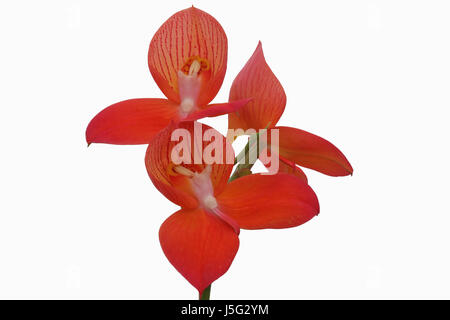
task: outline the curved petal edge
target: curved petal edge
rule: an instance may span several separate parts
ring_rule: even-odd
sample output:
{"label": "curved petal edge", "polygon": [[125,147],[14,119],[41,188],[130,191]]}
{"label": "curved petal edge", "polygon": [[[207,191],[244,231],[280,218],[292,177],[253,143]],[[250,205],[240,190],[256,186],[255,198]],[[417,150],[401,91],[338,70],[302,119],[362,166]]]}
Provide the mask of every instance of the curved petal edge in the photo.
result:
{"label": "curved petal edge", "polygon": [[281,173],[270,175],[255,174],[244,176],[229,183],[223,193],[218,196],[217,200],[222,211],[237,222],[242,229],[263,229],[270,228],[274,229],[294,227],[302,224],[308,221],[318,214],[320,210],[317,197],[312,189],[300,178],[291,174]]}
{"label": "curved petal edge", "polygon": [[229,101],[233,101],[251,97],[253,100],[240,110],[229,115],[229,128],[234,129],[241,128],[245,130],[250,128],[257,129],[261,129],[275,126],[284,111],[286,103],[286,95],[282,86],[266,62],[263,52],[261,42],[259,42],[257,47],[252,56],[234,80],[230,90]]}
{"label": "curved petal edge", "polygon": [[187,210],[183,209],[170,216],[162,225],[159,232],[160,243],[164,253],[169,261],[183,277],[187,279],[200,293],[214,281],[223,275],[229,268],[239,248],[239,238],[232,228],[217,217],[201,209]]}
{"label": "curved petal edge", "polygon": [[123,101],[112,105],[104,109],[93,118],[88,125],[86,131],[86,140],[88,144],[95,143],[102,143],[123,145],[144,144],[148,144],[153,137],[173,120],[178,117],[178,106],[165,99],[147,99],[132,99]]}

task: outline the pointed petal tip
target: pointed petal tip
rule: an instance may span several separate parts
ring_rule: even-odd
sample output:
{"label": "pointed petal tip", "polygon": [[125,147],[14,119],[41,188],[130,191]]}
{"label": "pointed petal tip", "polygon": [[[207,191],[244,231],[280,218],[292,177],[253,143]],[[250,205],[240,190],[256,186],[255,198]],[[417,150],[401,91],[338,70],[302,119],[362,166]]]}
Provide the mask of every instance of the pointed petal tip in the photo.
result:
{"label": "pointed petal tip", "polygon": [[257,46],[250,58],[233,81],[229,95],[229,101],[234,101],[249,97],[254,99],[238,113],[233,113],[229,115],[229,128],[241,128],[245,130],[249,128],[261,129],[266,127],[269,122],[271,126],[275,126],[284,111],[286,103],[286,95],[281,84],[272,71],[266,61],[262,48],[262,44],[260,40]]}
{"label": "pointed petal tip", "polygon": [[[352,166],[349,161],[342,152],[341,152],[343,156],[343,163],[342,165],[345,171],[346,171],[345,173],[340,175],[341,176],[353,176],[354,170]],[[339,152],[341,151],[338,148]]]}
{"label": "pointed petal tip", "polygon": [[257,48],[255,49],[262,51],[263,51],[262,47],[262,43],[260,39],[258,42]]}
{"label": "pointed petal tip", "polygon": [[86,129],[85,136],[85,138],[87,145],[88,148],[94,141],[94,140],[91,136],[91,130],[90,130],[92,119],[91,121],[88,125]]}
{"label": "pointed petal tip", "polygon": [[345,171],[346,172],[336,176],[353,176],[353,168],[347,158],[345,158],[345,164],[344,162],[342,166]]}
{"label": "pointed petal tip", "polygon": [[333,177],[353,175],[353,169],[345,155],[333,144],[327,140],[309,132],[296,128],[280,126],[276,127],[279,131],[279,151],[280,155],[300,166],[314,170]]}
{"label": "pointed petal tip", "polygon": [[[342,169],[341,172],[333,174],[328,173],[319,171],[319,172],[323,173],[332,177],[342,177],[353,176],[353,169],[349,162],[341,164]],[[314,168],[313,170],[315,170]]]}
{"label": "pointed petal tip", "polygon": [[263,53],[262,43],[263,42],[259,41],[257,46],[252,56],[258,56],[260,55],[263,60],[264,61],[265,61],[264,52]]}
{"label": "pointed petal tip", "polygon": [[203,11],[199,9],[192,4],[191,6],[185,9],[185,10],[198,11]]}

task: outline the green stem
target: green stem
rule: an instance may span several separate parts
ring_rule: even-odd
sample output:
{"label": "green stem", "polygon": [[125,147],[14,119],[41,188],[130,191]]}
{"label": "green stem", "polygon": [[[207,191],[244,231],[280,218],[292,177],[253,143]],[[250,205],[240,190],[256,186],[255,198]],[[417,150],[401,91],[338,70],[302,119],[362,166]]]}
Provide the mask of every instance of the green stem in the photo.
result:
{"label": "green stem", "polygon": [[[243,150],[244,152],[245,162],[243,163],[239,163],[234,172],[230,178],[228,182],[230,182],[236,179],[249,174],[251,173],[251,168],[253,167],[254,163],[246,163],[250,161],[249,160],[250,140],[249,141]],[[202,293],[203,294],[199,295],[199,300],[210,300],[211,286],[210,284]],[[236,159],[235,163],[237,163],[241,159],[237,160],[237,159],[242,157],[240,154]]]}
{"label": "green stem", "polygon": [[249,158],[250,148],[254,146],[249,144],[251,141],[250,138],[247,144],[243,149],[244,155],[240,155],[242,154],[242,151],[235,160],[235,163],[237,163],[243,159],[244,159],[244,163],[239,163],[234,172],[230,178],[228,182],[230,182],[238,178],[242,177],[246,175],[251,174],[251,169],[255,163],[251,163]]}
{"label": "green stem", "polygon": [[199,300],[210,300],[211,285],[209,285],[202,293],[199,297]]}
{"label": "green stem", "polygon": [[242,177],[246,175],[251,174],[251,171],[250,171],[254,164],[252,163],[246,164],[248,163],[242,163],[237,166],[234,172],[230,178],[228,182],[230,182],[238,178]]}

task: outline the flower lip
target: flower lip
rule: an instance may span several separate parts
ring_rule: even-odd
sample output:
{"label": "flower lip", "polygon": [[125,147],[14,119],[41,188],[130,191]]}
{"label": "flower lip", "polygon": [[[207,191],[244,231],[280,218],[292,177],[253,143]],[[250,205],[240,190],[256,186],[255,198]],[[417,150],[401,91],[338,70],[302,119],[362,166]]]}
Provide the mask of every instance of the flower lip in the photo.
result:
{"label": "flower lip", "polygon": [[196,56],[194,57],[190,57],[183,67],[178,72],[178,83],[180,103],[180,117],[183,119],[198,108],[198,98],[201,90],[202,82],[209,78],[209,64],[207,60]]}
{"label": "flower lip", "polygon": [[178,83],[180,99],[180,114],[181,118],[185,118],[193,111],[197,108],[197,102],[201,87],[201,80],[198,76],[198,71],[195,66],[193,71],[186,75],[184,72],[180,71],[178,73]]}
{"label": "flower lip", "polygon": [[173,170],[174,171],[189,178],[192,186],[193,191],[201,207],[207,212],[212,213],[218,217],[227,224],[235,231],[238,236],[240,232],[240,228],[237,222],[228,216],[220,210],[218,203],[214,195],[214,190],[210,176],[212,168],[209,164],[201,173],[193,172],[185,167],[179,166],[174,167]]}
{"label": "flower lip", "polygon": [[210,175],[212,171],[212,167],[209,165],[200,173],[195,172],[191,177],[191,183],[194,193],[198,200],[201,206],[208,210],[214,210],[217,206],[217,202],[214,196],[214,189],[211,180]]}

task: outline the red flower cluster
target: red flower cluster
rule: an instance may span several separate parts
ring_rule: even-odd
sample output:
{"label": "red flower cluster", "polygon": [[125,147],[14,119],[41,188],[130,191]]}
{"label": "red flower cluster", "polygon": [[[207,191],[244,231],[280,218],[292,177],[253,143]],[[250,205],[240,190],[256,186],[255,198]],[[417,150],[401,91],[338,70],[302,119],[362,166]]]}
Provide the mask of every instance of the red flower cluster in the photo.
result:
{"label": "red flower cluster", "polygon": [[[319,203],[299,165],[332,176],[352,175],[353,169],[343,154],[330,142],[300,129],[275,126],[284,111],[286,98],[283,88],[265,61],[261,44],[233,82],[228,103],[209,104],[222,86],[227,64],[227,38],[220,24],[211,15],[192,7],[171,16],[155,34],[149,46],[148,62],[151,74],[167,99],[134,99],[123,101],[108,107],[95,116],[89,124],[86,133],[87,143],[134,144],[148,144],[145,162],[150,179],[161,193],[181,208],[162,224],[159,234],[162,249],[170,262],[200,293],[228,270],[238,250],[240,229],[290,228],[303,224],[319,213]],[[279,172],[273,175],[253,174],[249,171],[230,180],[234,164],[234,155],[230,141],[212,128],[197,123],[200,118],[229,114],[229,129],[278,130],[279,141],[268,141],[264,148],[279,159]],[[197,158],[198,150],[208,150],[208,140],[194,129],[199,125],[208,130],[210,139],[232,153],[210,150],[213,161],[204,157]],[[178,130],[188,134],[182,145],[173,135]],[[174,154],[180,156],[175,161]]]}

